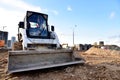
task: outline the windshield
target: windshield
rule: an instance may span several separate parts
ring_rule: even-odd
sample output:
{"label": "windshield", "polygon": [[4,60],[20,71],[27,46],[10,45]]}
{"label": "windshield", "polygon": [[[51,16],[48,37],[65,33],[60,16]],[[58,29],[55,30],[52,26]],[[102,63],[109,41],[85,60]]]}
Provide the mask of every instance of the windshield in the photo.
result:
{"label": "windshield", "polygon": [[28,30],[28,34],[32,37],[32,36],[35,37],[33,36],[42,37],[47,36],[47,24],[45,23],[47,23],[45,19],[42,15],[37,14],[34,14],[30,15],[27,19],[27,23],[30,25],[27,25]]}

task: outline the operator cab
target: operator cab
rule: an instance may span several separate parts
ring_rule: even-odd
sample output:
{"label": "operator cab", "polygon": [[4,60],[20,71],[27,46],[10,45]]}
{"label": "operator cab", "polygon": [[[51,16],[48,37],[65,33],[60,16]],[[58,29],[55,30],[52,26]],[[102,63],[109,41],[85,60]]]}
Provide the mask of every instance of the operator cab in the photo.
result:
{"label": "operator cab", "polygon": [[27,11],[27,12],[26,16],[27,14],[26,19],[26,27],[27,37],[32,38],[49,38],[49,36],[48,33],[49,35],[48,30],[48,25],[47,21],[48,19],[48,15],[40,13],[35,12]]}
{"label": "operator cab", "polygon": [[29,43],[31,45],[48,45],[46,46],[51,45],[49,46],[53,45],[51,46],[55,45],[55,47],[59,47],[60,45],[59,40],[56,33],[54,31],[54,26],[51,26],[51,30],[49,30],[48,23],[48,15],[46,14],[35,12],[31,11],[27,11],[26,15],[24,19],[24,22],[19,22],[18,35],[19,33],[18,37],[18,41],[20,42],[24,42],[21,44],[23,44],[23,48],[28,48],[29,46],[28,47]]}
{"label": "operator cab", "polygon": [[27,37],[30,38],[39,38],[43,39],[41,38],[46,39],[51,39],[49,38],[53,39],[52,35],[51,37],[51,33],[52,30],[53,33],[54,31],[54,26],[51,26],[51,30],[51,31],[50,32],[48,26],[48,15],[46,14],[36,12],[28,11],[27,11],[24,21],[25,22],[19,22],[19,26],[18,31],[19,33],[19,28],[25,29],[26,31]]}

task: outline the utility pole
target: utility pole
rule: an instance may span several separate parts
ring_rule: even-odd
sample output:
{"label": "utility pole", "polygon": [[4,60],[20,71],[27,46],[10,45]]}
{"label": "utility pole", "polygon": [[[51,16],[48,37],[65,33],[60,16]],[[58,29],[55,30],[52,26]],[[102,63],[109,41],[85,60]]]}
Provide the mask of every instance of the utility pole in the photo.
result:
{"label": "utility pole", "polygon": [[78,26],[76,24],[73,28],[73,47],[74,45],[74,28]]}
{"label": "utility pole", "polygon": [[6,27],[8,26],[3,26],[3,31],[5,27]]}
{"label": "utility pole", "polygon": [[4,31],[4,28],[8,26],[3,26],[1,28],[3,29],[0,29]]}

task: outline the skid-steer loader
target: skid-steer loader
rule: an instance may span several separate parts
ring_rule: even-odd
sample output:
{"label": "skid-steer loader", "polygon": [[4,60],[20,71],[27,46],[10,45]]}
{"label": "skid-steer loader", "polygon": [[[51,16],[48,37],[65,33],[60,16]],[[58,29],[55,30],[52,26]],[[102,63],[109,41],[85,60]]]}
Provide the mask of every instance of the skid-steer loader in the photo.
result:
{"label": "skid-steer loader", "polygon": [[70,65],[77,64],[84,64],[85,61],[80,57],[76,56],[75,55],[73,51],[74,50],[67,49],[63,49],[60,44],[57,35],[54,31],[54,26],[51,26],[51,30],[49,29],[48,22],[48,15],[46,14],[30,11],[27,11],[26,15],[23,22],[19,22],[18,33],[18,42],[14,43],[12,51],[9,51],[8,64],[8,73],[13,73],[27,71],[35,70],[39,69],[43,69],[57,67]]}

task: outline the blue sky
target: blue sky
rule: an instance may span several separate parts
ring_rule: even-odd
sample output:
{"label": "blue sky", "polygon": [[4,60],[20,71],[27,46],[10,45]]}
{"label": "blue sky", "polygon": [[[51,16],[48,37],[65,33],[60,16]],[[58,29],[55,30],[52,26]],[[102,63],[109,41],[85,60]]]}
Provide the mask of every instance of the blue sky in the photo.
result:
{"label": "blue sky", "polygon": [[[49,18],[49,25],[54,25],[55,27],[56,32],[58,35],[61,43],[70,43],[68,44],[72,45],[72,37],[73,29],[74,27],[75,35],[75,43],[77,44],[81,43],[86,44],[84,43],[89,43],[93,44],[95,42],[102,41],[100,40],[105,41],[106,44],[115,44],[120,45],[120,0],[8,0],[0,0],[0,11],[3,10],[2,12],[5,12],[2,14],[6,15],[4,13],[7,12],[11,14],[13,13],[15,15],[12,15],[14,18],[10,20],[11,22],[12,23],[8,23],[13,27],[16,27],[19,21],[22,20],[25,14],[26,10],[30,10],[44,13],[48,14]],[[10,36],[15,36],[16,32],[10,31]],[[8,25],[6,26],[9,28],[5,29],[9,31],[11,27]],[[4,21],[3,24],[0,23],[0,26],[6,25]],[[0,20],[2,22],[3,20]],[[13,23],[14,21],[14,24],[11,24]],[[74,26],[76,25],[77,27]]]}

